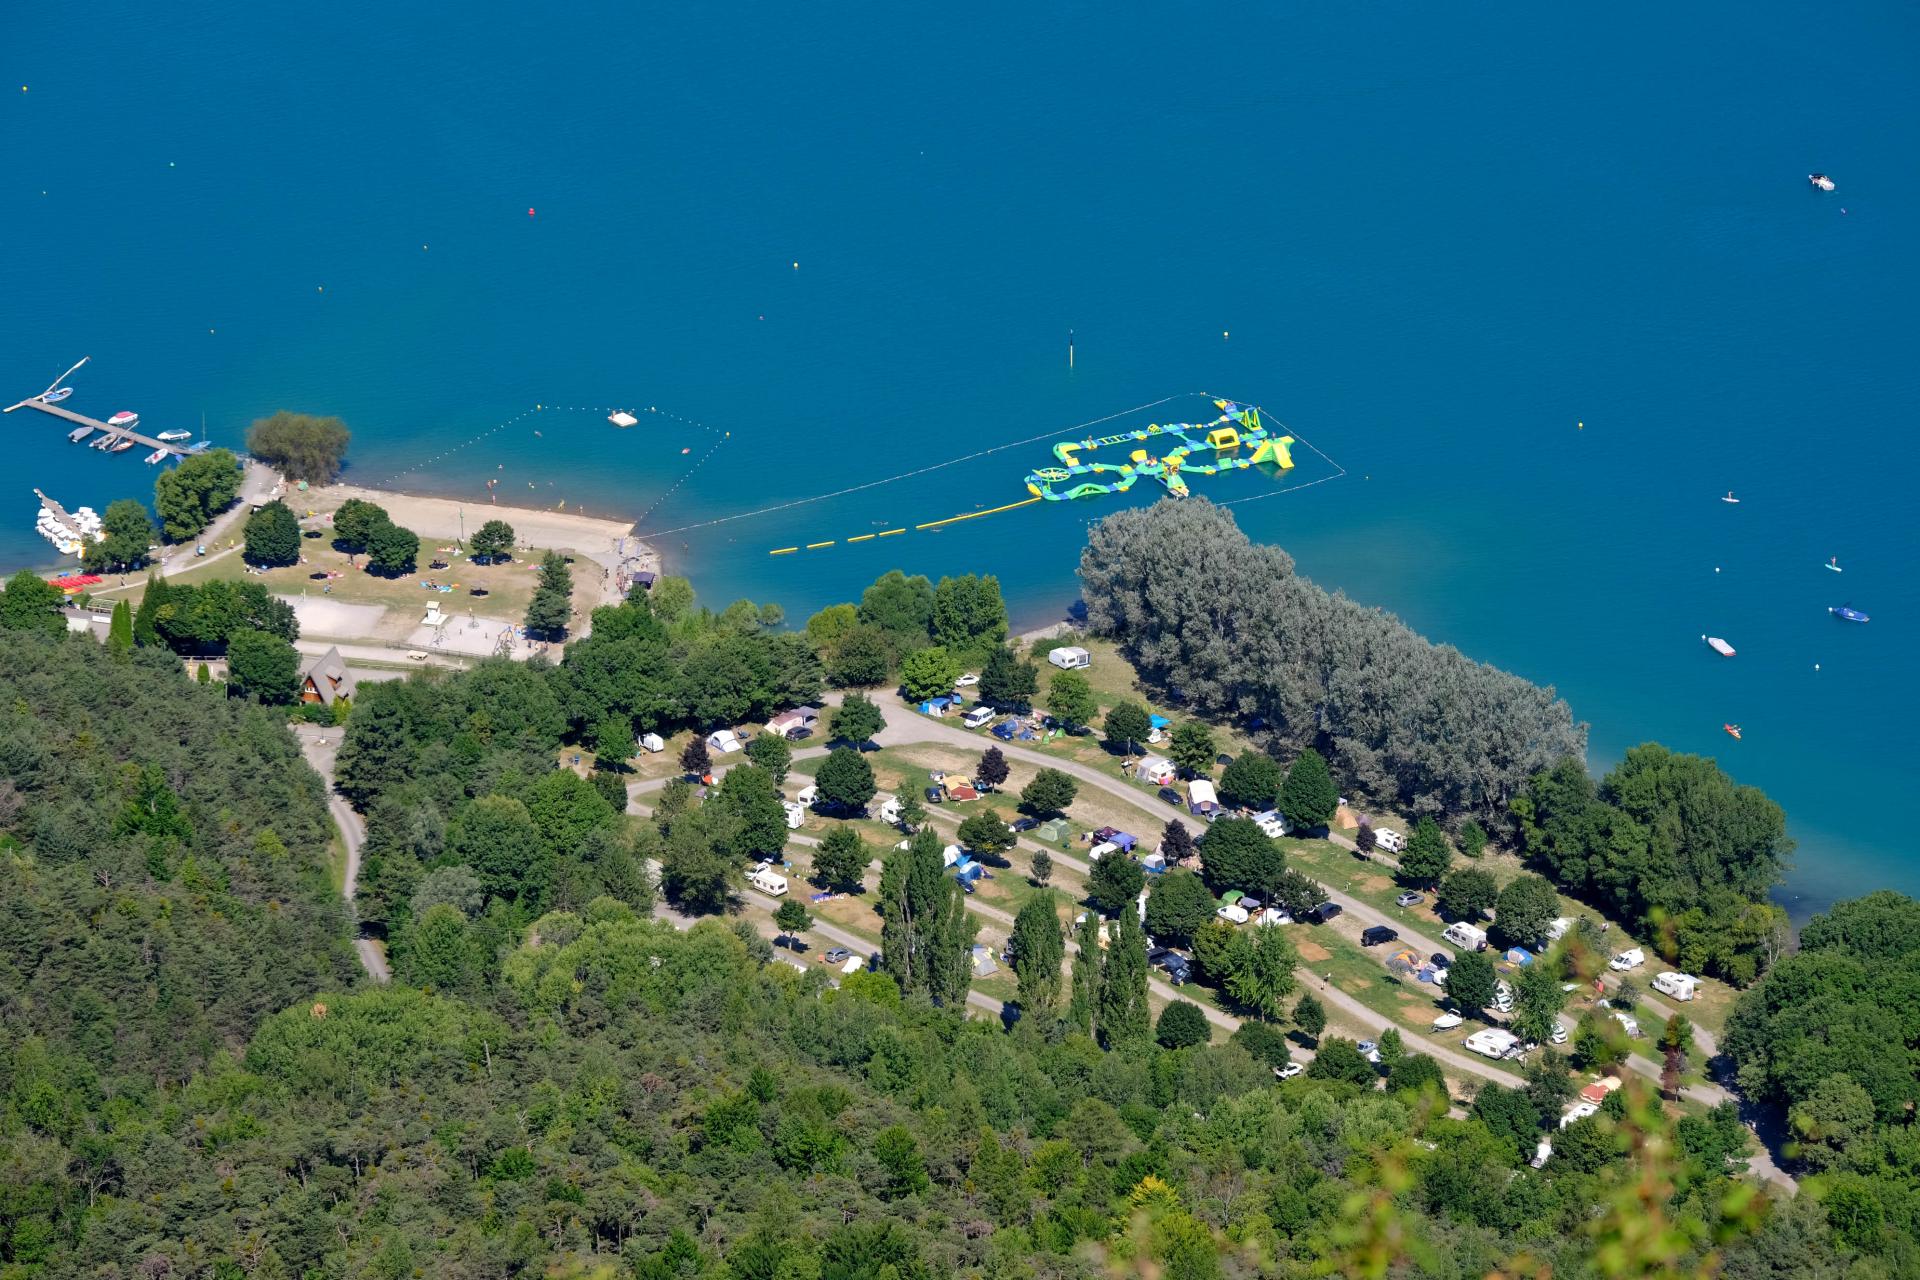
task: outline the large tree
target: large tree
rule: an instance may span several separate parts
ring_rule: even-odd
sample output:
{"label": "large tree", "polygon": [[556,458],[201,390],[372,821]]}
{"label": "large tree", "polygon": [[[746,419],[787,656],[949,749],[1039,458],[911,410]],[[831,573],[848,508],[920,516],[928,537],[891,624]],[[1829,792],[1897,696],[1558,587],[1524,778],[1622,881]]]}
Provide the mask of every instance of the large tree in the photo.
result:
{"label": "large tree", "polygon": [[1145,741],[1151,732],[1150,716],[1146,709],[1136,702],[1122,700],[1109,709],[1104,718],[1105,737],[1109,746],[1128,755],[1134,754],[1139,744]]}
{"label": "large tree", "polygon": [[64,633],[66,625],[59,611],[65,605],[65,595],[61,590],[30,570],[22,569],[7,579],[5,592],[0,593],[0,630],[56,635]]}
{"label": "large tree", "polygon": [[1187,1001],[1171,1001],[1162,1011],[1156,1025],[1155,1039],[1163,1048],[1176,1049],[1206,1044],[1211,1039],[1211,1029],[1203,1011],[1199,1006]]}
{"label": "large tree", "polygon": [[1023,707],[1029,705],[1038,690],[1038,672],[1034,664],[1021,658],[1005,646],[996,646],[989,655],[982,669],[978,689],[981,699],[990,705],[998,707]]}
{"label": "large tree", "polygon": [[1303,834],[1328,825],[1336,813],[1339,792],[1325,761],[1318,751],[1308,748],[1300,753],[1288,770],[1279,791],[1279,809],[1292,829]]}
{"label": "large tree", "polygon": [[728,771],[716,790],[713,801],[725,809],[734,820],[734,851],[751,858],[778,853],[785,845],[788,833],[780,792],[771,773],[757,765],[749,763],[735,766]]}
{"label": "large tree", "polygon": [[1104,920],[1097,911],[1088,910],[1080,913],[1074,928],[1074,946],[1068,1002],[1064,1017],[1066,1026],[1085,1035],[1095,1035],[1105,955],[1101,942]]}
{"label": "large tree", "polygon": [[1175,868],[1156,878],[1150,890],[1146,909],[1145,928],[1161,944],[1190,945],[1195,935],[1213,918],[1217,901],[1198,875],[1184,868]]}
{"label": "large tree", "polygon": [[1436,901],[1436,908],[1442,916],[1452,919],[1476,922],[1495,906],[1498,896],[1498,884],[1490,873],[1479,868],[1469,867],[1450,873],[1440,884]]}
{"label": "large tree", "polygon": [[1067,728],[1078,728],[1089,723],[1098,710],[1097,700],[1086,677],[1080,671],[1056,671],[1049,684],[1047,710]]}
{"label": "large tree", "polygon": [[563,637],[570,621],[573,584],[571,572],[564,557],[550,550],[543,556],[535,589],[527,610],[525,624],[530,635],[551,640]]}
{"label": "large tree", "polygon": [[1494,1001],[1497,977],[1492,958],[1484,951],[1462,951],[1448,969],[1445,985],[1446,994],[1460,1005],[1464,1013],[1477,1014]]}
{"label": "large tree", "polygon": [[1553,886],[1542,877],[1532,874],[1522,874],[1500,890],[1495,909],[1495,928],[1510,945],[1526,946],[1544,938],[1548,927],[1559,914],[1559,900]]}
{"label": "large tree", "polygon": [[1021,808],[1032,815],[1043,818],[1060,815],[1072,804],[1077,792],[1077,784],[1073,777],[1060,770],[1042,767],[1020,792]]}
{"label": "large tree", "polygon": [[888,572],[865,590],[858,611],[860,621],[885,633],[905,651],[925,646],[932,637],[934,593],[931,583],[924,575],[909,577],[897,569]]}
{"label": "large tree", "polygon": [[843,636],[833,650],[828,662],[829,673],[836,684],[847,687],[866,688],[883,684],[893,667],[895,649],[887,634],[878,628],[863,623],[854,627]]}
{"label": "large tree", "polygon": [[931,629],[936,642],[952,651],[977,653],[983,645],[999,645],[1007,634],[1007,616],[997,577],[970,574],[943,578],[935,589],[931,614]]}
{"label": "large tree", "polygon": [[229,674],[228,689],[235,695],[250,697],[263,703],[284,704],[292,702],[297,694],[299,682],[299,657],[292,645],[281,637],[257,630],[241,630],[230,636],[227,653]]}
{"label": "large tree", "polygon": [[852,891],[859,889],[872,858],[871,850],[864,844],[855,828],[838,823],[827,834],[814,851],[812,860],[815,876],[825,886],[833,890]]}
{"label": "large tree", "polygon": [[339,418],[280,411],[267,418],[256,420],[247,432],[247,449],[252,456],[277,469],[290,481],[304,481],[315,484],[329,484],[338,478],[350,439],[350,432]]}
{"label": "large tree", "polygon": [[1278,1021],[1284,1012],[1286,999],[1297,987],[1295,972],[1301,960],[1288,936],[1281,928],[1269,926],[1235,930],[1233,944],[1228,948],[1223,986],[1229,995],[1242,1007],[1268,1021]]}
{"label": "large tree", "polygon": [[102,538],[86,543],[82,556],[83,566],[90,572],[123,572],[145,566],[150,558],[150,549],[158,535],[143,505],[135,499],[119,499],[109,504],[102,518]]}
{"label": "large tree", "polygon": [[957,834],[962,845],[977,857],[1003,861],[1005,853],[1014,846],[1015,838],[1003,817],[991,809],[973,814],[960,822]]}
{"label": "large tree", "polygon": [[242,475],[239,461],[229,449],[215,449],[185,459],[175,466],[162,472],[155,484],[155,508],[161,519],[164,532],[169,541],[180,542],[193,537],[205,529],[214,517],[231,506],[238,497]]}
{"label": "large tree", "polygon": [[1133,914],[1135,904],[1144,886],[1145,872],[1138,862],[1122,852],[1113,852],[1093,863],[1087,881],[1087,899],[1104,914]]}
{"label": "large tree", "polygon": [[[1220,798],[1229,805],[1256,811],[1263,811],[1273,808],[1282,786],[1282,774],[1278,764],[1265,754],[1255,751],[1238,754],[1222,773],[1219,788]],[[1290,828],[1300,830],[1289,821]]]}
{"label": "large tree", "polygon": [[752,762],[769,773],[777,784],[785,782],[792,760],[792,746],[783,734],[772,732],[763,732],[755,736],[746,744],[745,753]]}
{"label": "large tree", "polygon": [[1452,862],[1452,852],[1438,824],[1429,817],[1420,820],[1399,859],[1400,878],[1406,883],[1426,887],[1435,886],[1446,876]]}
{"label": "large tree", "polygon": [[384,508],[372,502],[357,498],[347,498],[335,512],[333,518],[334,542],[343,549],[355,553],[366,550],[372,531],[378,526],[391,523],[390,517]]}
{"label": "large tree", "polygon": [[1058,915],[1055,894],[1043,890],[1029,898],[1016,915],[1011,934],[1011,961],[1018,983],[1018,997],[1023,1017],[1034,1019],[1037,1026],[1043,1026],[1056,1007],[1060,998],[1065,956],[1065,934]]}
{"label": "large tree", "polygon": [[915,650],[907,655],[901,665],[901,692],[909,701],[920,702],[951,691],[960,672],[960,664],[946,648],[936,645]]}
{"label": "large tree", "polygon": [[1208,777],[1214,765],[1216,750],[1211,728],[1197,721],[1190,721],[1174,727],[1169,742],[1169,757],[1180,770],[1192,777]]}
{"label": "large tree", "polygon": [[1263,899],[1270,896],[1285,869],[1284,853],[1278,843],[1264,834],[1250,818],[1221,818],[1211,825],[1198,842],[1206,884],[1217,893],[1238,890],[1254,893]]}
{"label": "large tree", "polygon": [[928,829],[911,838],[906,848],[891,851],[883,861],[878,895],[882,924],[882,949],[887,970],[907,994],[921,994],[941,1004],[955,1006],[963,1002],[971,980],[971,947],[978,920],[965,910],[963,893],[958,883],[944,872],[939,838]]}
{"label": "large tree", "polygon": [[997,790],[1009,777],[1010,769],[1003,753],[999,747],[990,745],[983,752],[975,772],[976,780],[987,790]]}
{"label": "large tree", "polygon": [[840,812],[848,813],[862,811],[877,792],[872,767],[858,751],[845,747],[837,747],[830,752],[815,775],[819,798]]}
{"label": "large tree", "polygon": [[264,505],[250,515],[245,526],[245,556],[250,564],[269,566],[287,566],[298,562],[301,549],[301,532],[298,521],[291,509],[283,501],[275,500]]}
{"label": "large tree", "polygon": [[730,842],[726,816],[717,809],[700,808],[676,817],[668,827],[661,855],[661,888],[667,899],[688,912],[713,913],[725,910],[743,879],[740,860],[726,852]]}
{"label": "large tree", "polygon": [[828,735],[830,739],[845,742],[858,748],[871,741],[885,726],[884,713],[864,694],[854,692],[846,695],[840,705],[832,709],[828,715]]}
{"label": "large tree", "polygon": [[1129,910],[1121,912],[1110,931],[1110,940],[1102,970],[1096,1018],[1100,1039],[1109,1048],[1138,1047],[1146,1043],[1151,1033],[1151,1013],[1148,1001],[1148,971],[1145,937],[1136,914]]}
{"label": "large tree", "polygon": [[381,575],[392,577],[413,572],[418,560],[420,541],[417,533],[388,521],[373,524],[367,535],[366,549],[369,568]]}
{"label": "large tree", "polygon": [[1548,1044],[1557,1022],[1557,1016],[1566,1003],[1567,993],[1563,991],[1556,965],[1542,961],[1531,965],[1521,967],[1514,977],[1515,1005],[1511,1024],[1514,1032],[1527,1041],[1537,1044]]}
{"label": "large tree", "polygon": [[469,550],[474,559],[483,564],[490,564],[510,557],[516,542],[515,530],[508,522],[498,519],[490,519],[481,525],[470,540]]}

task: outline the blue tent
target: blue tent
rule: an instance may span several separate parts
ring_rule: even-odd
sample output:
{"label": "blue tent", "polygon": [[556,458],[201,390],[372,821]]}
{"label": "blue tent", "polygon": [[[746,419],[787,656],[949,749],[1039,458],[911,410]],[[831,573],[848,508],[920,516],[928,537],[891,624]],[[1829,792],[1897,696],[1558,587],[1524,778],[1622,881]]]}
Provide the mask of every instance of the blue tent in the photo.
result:
{"label": "blue tent", "polygon": [[1150,726],[1154,729],[1166,729],[1172,724],[1169,718],[1156,714],[1150,714]]}
{"label": "blue tent", "polygon": [[1531,953],[1521,948],[1516,947],[1506,952],[1506,959],[1514,964],[1522,966],[1530,965],[1536,959]]}

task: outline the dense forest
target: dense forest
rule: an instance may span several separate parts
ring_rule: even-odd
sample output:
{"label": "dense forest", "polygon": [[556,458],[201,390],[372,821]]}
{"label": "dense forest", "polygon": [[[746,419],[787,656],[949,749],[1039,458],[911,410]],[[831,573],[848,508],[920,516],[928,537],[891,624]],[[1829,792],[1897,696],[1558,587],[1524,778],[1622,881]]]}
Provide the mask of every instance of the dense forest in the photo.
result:
{"label": "dense forest", "polygon": [[1349,785],[1414,815],[1432,814],[1506,824],[1509,804],[1531,775],[1563,758],[1583,759],[1586,733],[1555,693],[1427,641],[1390,615],[1327,592],[1298,576],[1284,550],[1251,543],[1225,510],[1192,498],[1112,514],[1093,526],[1079,567],[1090,629],[1115,639],[1143,676],[1202,715],[1264,726],[1276,755],[1317,749]]}

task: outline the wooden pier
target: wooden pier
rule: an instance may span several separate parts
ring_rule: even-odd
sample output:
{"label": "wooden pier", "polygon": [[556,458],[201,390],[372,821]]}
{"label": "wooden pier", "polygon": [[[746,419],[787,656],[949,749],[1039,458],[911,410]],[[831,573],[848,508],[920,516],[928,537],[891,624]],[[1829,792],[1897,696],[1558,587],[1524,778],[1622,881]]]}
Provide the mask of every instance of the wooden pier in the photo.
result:
{"label": "wooden pier", "polygon": [[36,487],[33,491],[43,506],[70,534],[74,539],[84,541],[86,536],[73,516],[57,501],[47,496]]}
{"label": "wooden pier", "polygon": [[165,442],[136,431],[112,427],[108,423],[93,419],[58,405],[49,404],[38,398],[33,398],[15,404],[0,412],[10,413],[19,408],[32,408],[69,422],[77,426],[85,426],[119,437],[127,438],[150,449],[160,449],[178,457],[187,457],[187,450],[176,443]]}

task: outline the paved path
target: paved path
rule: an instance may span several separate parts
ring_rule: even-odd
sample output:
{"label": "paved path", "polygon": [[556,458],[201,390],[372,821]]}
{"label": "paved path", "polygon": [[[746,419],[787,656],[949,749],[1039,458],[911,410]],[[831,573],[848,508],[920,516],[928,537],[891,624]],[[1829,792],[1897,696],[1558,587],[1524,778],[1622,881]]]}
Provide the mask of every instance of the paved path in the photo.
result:
{"label": "paved path", "polygon": [[362,966],[374,981],[385,982],[390,979],[390,970],[380,948],[373,940],[359,934],[354,903],[365,831],[364,820],[333,787],[333,778],[337,752],[343,731],[302,724],[293,727],[308,762],[321,777],[327,788],[328,809],[338,827],[346,854],[346,866],[342,892],[356,927],[355,946]]}

